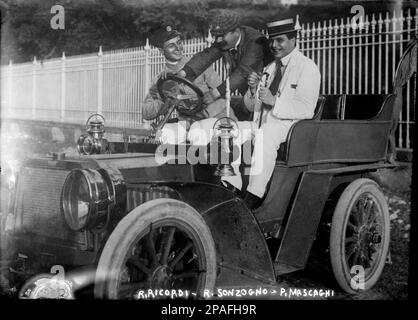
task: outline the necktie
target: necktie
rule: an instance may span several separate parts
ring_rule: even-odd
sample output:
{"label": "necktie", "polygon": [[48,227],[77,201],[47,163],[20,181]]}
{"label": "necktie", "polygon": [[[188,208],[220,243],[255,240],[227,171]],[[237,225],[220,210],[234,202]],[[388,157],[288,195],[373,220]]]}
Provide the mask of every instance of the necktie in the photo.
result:
{"label": "necktie", "polygon": [[234,70],[236,68],[237,62],[237,50],[235,49],[230,49],[228,54],[227,55],[229,59],[228,59],[230,64],[231,70]]}
{"label": "necktie", "polygon": [[275,76],[269,87],[270,90],[273,95],[276,95],[278,90],[279,85],[282,77],[281,69],[283,65],[281,61],[277,64],[277,68]]}

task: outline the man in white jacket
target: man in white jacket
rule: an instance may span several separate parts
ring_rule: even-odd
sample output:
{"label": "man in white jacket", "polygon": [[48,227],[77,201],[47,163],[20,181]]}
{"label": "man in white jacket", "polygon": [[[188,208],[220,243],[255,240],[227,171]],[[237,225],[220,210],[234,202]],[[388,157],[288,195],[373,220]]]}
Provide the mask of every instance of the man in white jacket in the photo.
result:
{"label": "man in white jacket", "polygon": [[314,62],[302,54],[296,47],[296,40],[297,32],[292,18],[267,24],[270,46],[276,60],[264,68],[264,75],[253,73],[248,78],[249,88],[244,98],[244,102],[248,110],[255,112],[253,120],[257,123],[263,134],[254,136],[254,147],[248,187],[244,200],[249,208],[253,209],[261,205],[266,189],[267,184],[271,177],[274,169],[278,150],[281,143],[285,141],[292,125],[299,120],[313,118],[314,112],[319,94],[321,76],[318,68]]}

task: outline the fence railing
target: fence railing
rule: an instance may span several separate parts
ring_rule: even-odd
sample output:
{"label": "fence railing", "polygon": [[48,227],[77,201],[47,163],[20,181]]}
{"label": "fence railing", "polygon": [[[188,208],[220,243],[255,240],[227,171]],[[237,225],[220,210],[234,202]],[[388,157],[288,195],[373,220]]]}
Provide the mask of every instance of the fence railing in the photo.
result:
{"label": "fence railing", "polygon": [[[146,46],[112,51],[101,51],[95,54],[67,57],[63,54],[61,59],[52,59],[19,64],[11,64],[1,67],[2,99],[2,118],[11,118],[56,121],[83,124],[90,114],[98,112],[104,115],[107,125],[125,128],[138,128],[149,127],[149,122],[142,119],[142,103],[153,79],[164,67],[165,61],[159,50],[150,46],[147,41]],[[310,24],[302,24],[298,44],[301,51],[316,62],[322,74],[321,94],[370,94],[389,93],[392,89],[392,81],[398,61],[411,37],[418,34],[418,8],[413,16],[410,11],[367,15],[355,25],[350,18],[317,22]],[[404,104],[397,133],[397,147],[409,149],[413,147],[412,135],[415,118],[414,106],[416,102],[415,77],[409,81],[404,90]],[[206,48],[211,40],[207,38],[185,40],[184,51],[187,57]],[[225,70],[221,61],[217,61],[213,66],[223,79]]]}

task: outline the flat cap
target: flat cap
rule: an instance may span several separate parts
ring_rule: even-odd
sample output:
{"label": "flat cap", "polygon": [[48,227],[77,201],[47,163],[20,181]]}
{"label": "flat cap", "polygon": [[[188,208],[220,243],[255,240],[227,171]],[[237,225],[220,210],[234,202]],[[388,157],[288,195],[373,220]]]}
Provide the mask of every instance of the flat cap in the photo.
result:
{"label": "flat cap", "polygon": [[221,10],[212,16],[211,23],[210,22],[211,28],[211,32],[212,36],[216,37],[217,36],[222,36],[228,32],[229,32],[235,29],[240,26],[239,19],[238,15],[234,12],[229,10]]}
{"label": "flat cap", "polygon": [[156,31],[154,35],[152,36],[150,40],[152,45],[159,48],[163,48],[165,42],[174,38],[178,36],[182,37],[182,34],[170,26],[166,26],[166,27],[160,29]]}

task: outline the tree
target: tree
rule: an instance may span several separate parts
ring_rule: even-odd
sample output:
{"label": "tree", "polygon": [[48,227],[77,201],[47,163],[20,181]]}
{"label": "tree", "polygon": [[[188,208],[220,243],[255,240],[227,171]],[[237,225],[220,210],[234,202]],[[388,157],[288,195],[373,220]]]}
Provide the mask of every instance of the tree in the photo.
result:
{"label": "tree", "polygon": [[[283,7],[278,1],[234,0],[230,1],[212,0],[143,0],[139,2],[124,0],[92,0],[88,1],[76,0],[63,0],[65,11],[65,30],[53,30],[50,26],[50,20],[53,16],[50,12],[51,6],[55,4],[55,0],[32,0],[31,2],[21,1],[17,2],[9,1],[6,13],[2,19],[6,22],[2,26],[2,52],[1,63],[6,64],[11,58],[15,63],[32,60],[35,55],[41,60],[61,56],[63,50],[67,56],[96,52],[101,45],[105,51],[140,46],[161,26],[170,25],[183,33],[186,38],[206,36],[208,29],[208,16],[213,9],[228,8],[237,12],[241,18],[242,23],[259,29],[264,28],[267,22],[283,18],[294,17],[299,14],[301,23],[303,23],[350,16],[350,7],[353,3],[325,6],[324,1],[313,1],[310,6],[302,5]],[[378,12],[385,11],[389,8],[381,3],[363,2],[367,12]]]}

